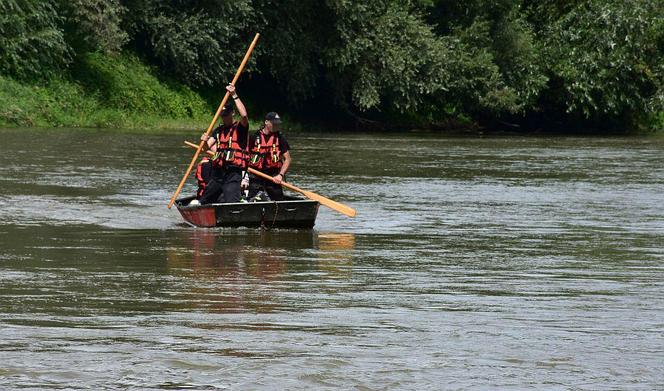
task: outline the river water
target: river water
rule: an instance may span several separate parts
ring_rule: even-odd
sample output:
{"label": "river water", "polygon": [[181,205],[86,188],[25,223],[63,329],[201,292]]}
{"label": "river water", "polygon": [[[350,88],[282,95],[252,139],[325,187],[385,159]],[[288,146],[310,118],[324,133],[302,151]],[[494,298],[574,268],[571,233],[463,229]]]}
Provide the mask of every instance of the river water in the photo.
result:
{"label": "river water", "polygon": [[[193,152],[180,146],[184,138],[196,139],[198,132],[160,135],[97,130],[12,130],[0,130],[0,389],[359,389],[456,389],[648,390],[664,388],[664,141],[660,138],[452,138],[425,134],[287,133],[295,160],[289,181],[358,209],[354,220],[322,207],[314,230],[196,229],[184,225],[177,211],[165,208]],[[183,193],[194,192],[192,180]]]}

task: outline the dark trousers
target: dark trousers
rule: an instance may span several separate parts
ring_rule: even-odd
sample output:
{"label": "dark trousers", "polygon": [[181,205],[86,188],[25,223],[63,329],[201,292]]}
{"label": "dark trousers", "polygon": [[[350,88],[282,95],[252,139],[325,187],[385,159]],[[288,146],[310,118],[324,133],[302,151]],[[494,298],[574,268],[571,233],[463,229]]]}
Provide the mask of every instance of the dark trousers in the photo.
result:
{"label": "dark trousers", "polygon": [[200,200],[200,204],[207,204],[221,202],[225,203],[240,202],[241,196],[241,180],[242,172],[240,168],[234,167],[225,167],[219,168],[215,167],[212,171],[212,177],[210,181],[207,185],[203,194]]}
{"label": "dark trousers", "polygon": [[281,185],[278,185],[271,181],[249,174],[249,180],[248,199],[250,199],[261,191],[265,191],[272,201],[279,201],[284,199],[283,189]]}

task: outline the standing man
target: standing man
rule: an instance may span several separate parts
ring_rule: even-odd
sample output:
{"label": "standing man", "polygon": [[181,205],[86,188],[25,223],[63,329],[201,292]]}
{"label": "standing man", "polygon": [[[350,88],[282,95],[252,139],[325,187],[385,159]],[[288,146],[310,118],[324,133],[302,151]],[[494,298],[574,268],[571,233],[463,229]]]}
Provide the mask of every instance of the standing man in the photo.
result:
{"label": "standing man", "polygon": [[270,112],[266,115],[264,123],[255,135],[250,138],[249,149],[251,156],[249,163],[250,167],[273,177],[273,182],[250,174],[249,177],[249,185],[248,198],[250,199],[257,195],[261,190],[265,191],[272,200],[276,201],[283,200],[283,190],[281,185],[292,161],[289,150],[289,145],[286,139],[279,131],[281,120],[279,116],[276,112]]}
{"label": "standing man", "polygon": [[[212,178],[206,187],[200,200],[201,205],[219,202],[229,203],[234,202],[240,202],[241,196],[241,190],[240,186],[243,172],[247,166],[248,153],[247,149],[248,129],[248,119],[246,109],[238,96],[234,86],[230,83],[225,89],[230,93],[234,103],[225,104],[221,112],[222,124],[214,130],[211,137],[204,133],[201,138],[215,154],[213,158]],[[233,118],[234,110],[234,104],[237,109],[241,119],[234,122]]]}

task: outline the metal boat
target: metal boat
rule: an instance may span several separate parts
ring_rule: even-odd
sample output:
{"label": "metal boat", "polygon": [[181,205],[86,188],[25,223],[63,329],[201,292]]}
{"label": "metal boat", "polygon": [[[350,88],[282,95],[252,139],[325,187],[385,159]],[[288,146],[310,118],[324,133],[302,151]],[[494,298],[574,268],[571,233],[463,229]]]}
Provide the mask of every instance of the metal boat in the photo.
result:
{"label": "metal boat", "polygon": [[190,203],[196,198],[192,196],[178,199],[175,203],[179,212],[188,224],[198,227],[243,227],[287,228],[310,229],[314,226],[318,211],[319,205],[317,201],[286,196],[283,201],[270,201],[208,204],[204,205]]}

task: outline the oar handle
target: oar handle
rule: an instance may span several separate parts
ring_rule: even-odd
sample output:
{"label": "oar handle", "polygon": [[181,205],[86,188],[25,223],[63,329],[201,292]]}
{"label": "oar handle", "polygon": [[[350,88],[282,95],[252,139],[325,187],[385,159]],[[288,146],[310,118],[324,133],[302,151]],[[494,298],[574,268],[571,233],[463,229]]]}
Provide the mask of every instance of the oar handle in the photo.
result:
{"label": "oar handle", "polygon": [[[201,141],[199,145],[197,145],[197,149],[177,189],[173,195],[168,205],[169,210],[171,208],[182,189],[200,153],[205,141]],[[231,83],[229,84],[235,85],[241,74],[261,34],[257,33],[249,47]],[[209,135],[217,121],[220,114],[230,95],[228,91],[227,91],[214,116],[212,121],[204,134]]]}
{"label": "oar handle", "polygon": [[[249,172],[255,175],[271,181],[274,182],[274,178],[271,176],[259,171],[252,168],[248,168],[248,172]],[[294,191],[302,193],[305,191],[293,185],[283,181],[279,184]]]}
{"label": "oar handle", "polygon": [[[184,141],[184,144],[191,147],[196,148],[198,147],[197,144],[192,143],[187,141]],[[206,153],[211,156],[214,156],[215,153],[213,151],[207,150]]]}

